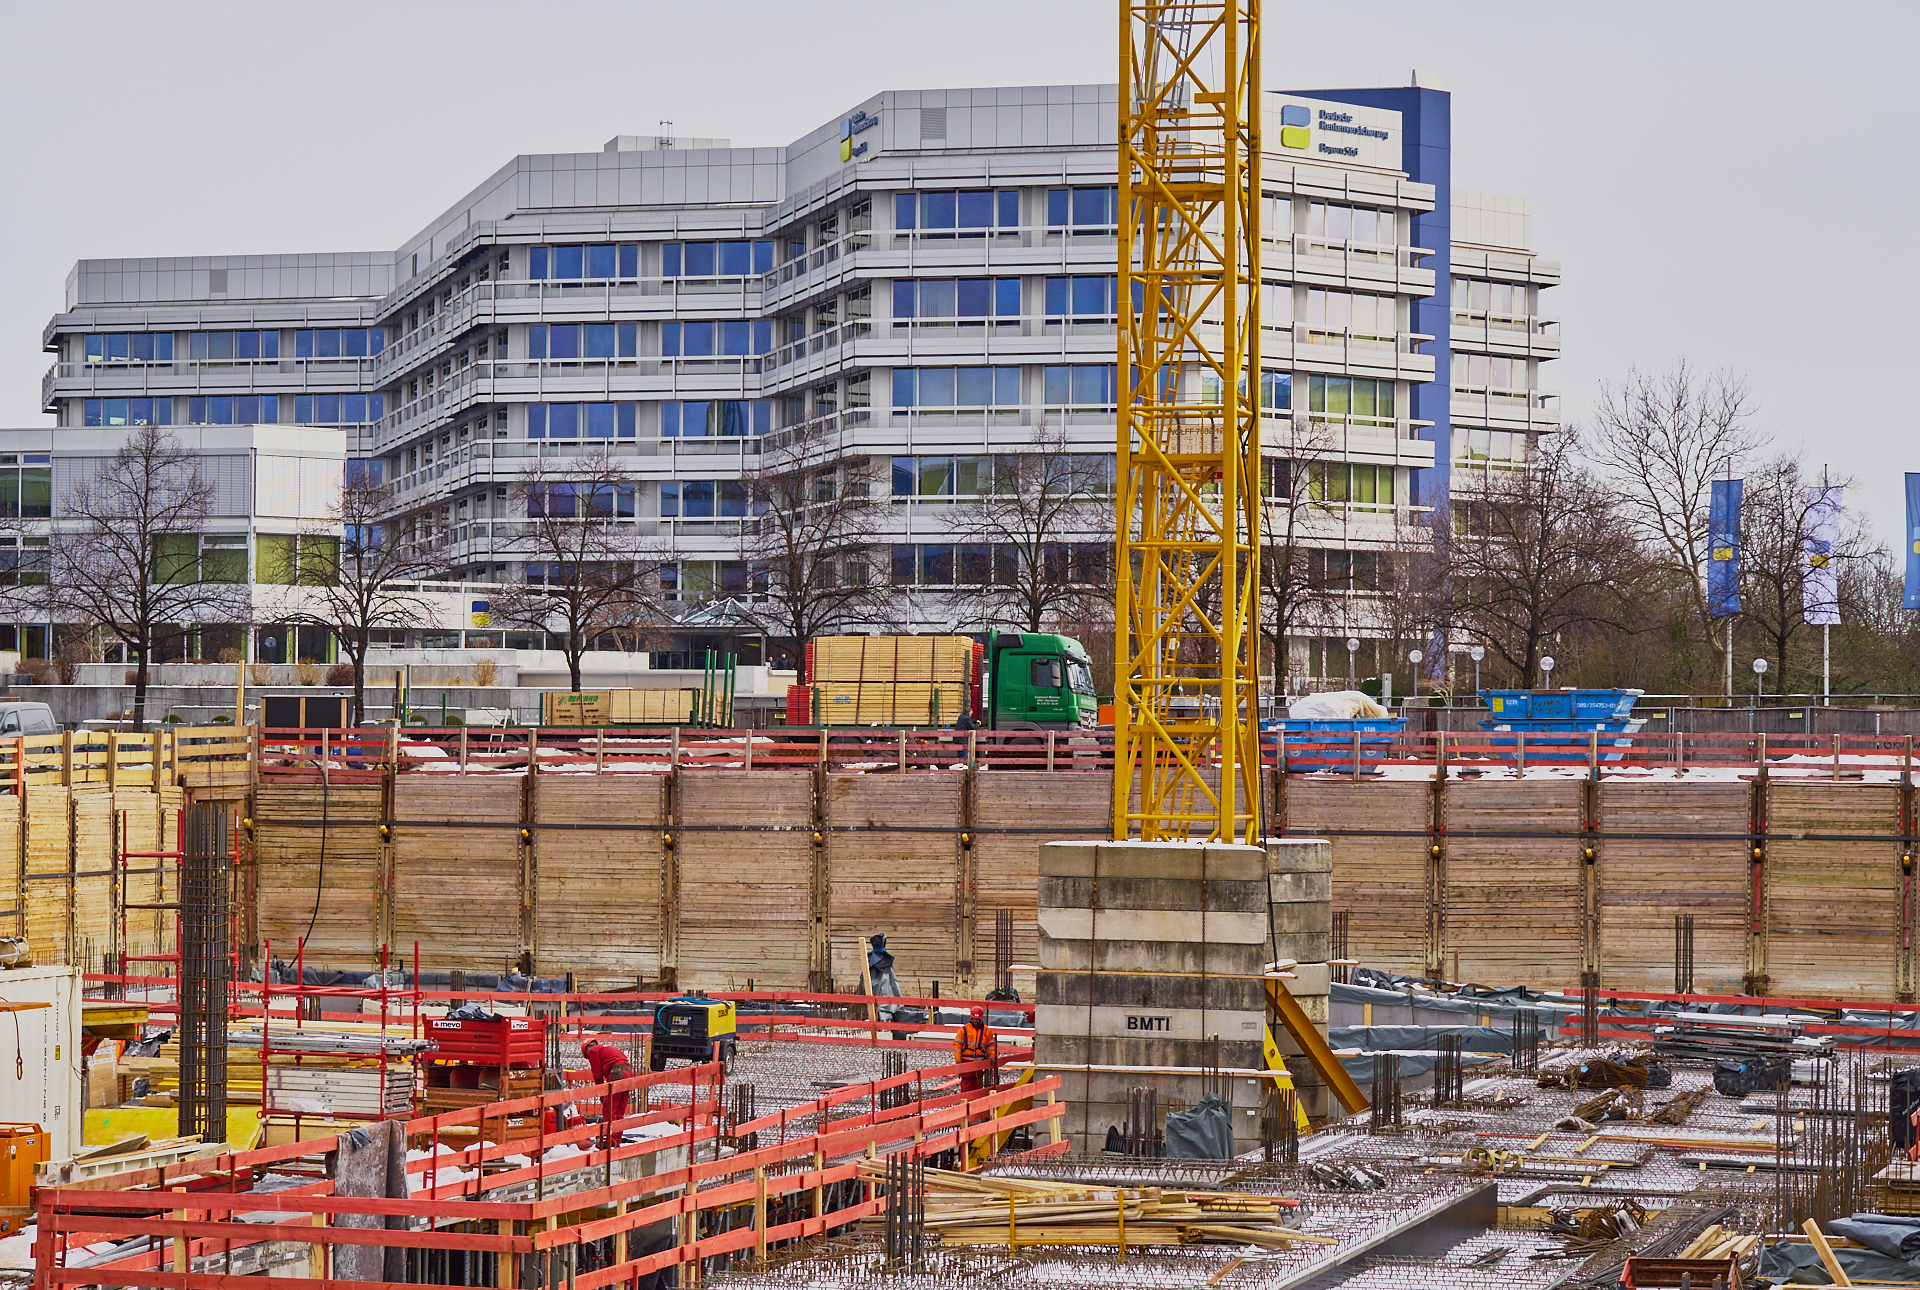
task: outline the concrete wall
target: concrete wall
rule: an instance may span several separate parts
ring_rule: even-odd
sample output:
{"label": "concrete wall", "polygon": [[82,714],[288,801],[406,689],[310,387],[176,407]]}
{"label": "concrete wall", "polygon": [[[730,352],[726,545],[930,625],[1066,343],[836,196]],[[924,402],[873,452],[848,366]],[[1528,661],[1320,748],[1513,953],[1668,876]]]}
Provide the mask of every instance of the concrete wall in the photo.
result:
{"label": "concrete wall", "polygon": [[[1325,1038],[1329,1022],[1330,970],[1328,966],[1332,901],[1332,846],[1324,839],[1290,838],[1267,841],[1266,849],[1269,892],[1270,944],[1274,961],[1295,960],[1294,979],[1284,983]],[[1275,1025],[1272,1033],[1309,1117],[1317,1121],[1329,1117],[1334,1110],[1329,1089],[1284,1026]]]}

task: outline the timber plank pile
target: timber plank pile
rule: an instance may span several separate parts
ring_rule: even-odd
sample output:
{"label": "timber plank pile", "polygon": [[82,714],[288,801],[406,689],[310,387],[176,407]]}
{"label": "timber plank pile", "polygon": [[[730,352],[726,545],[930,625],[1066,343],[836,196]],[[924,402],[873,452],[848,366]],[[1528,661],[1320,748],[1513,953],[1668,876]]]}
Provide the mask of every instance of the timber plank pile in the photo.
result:
{"label": "timber plank pile", "polygon": [[[1012,1179],[925,1169],[925,1228],[943,1246],[1082,1245],[1172,1246],[1211,1243],[1287,1249],[1297,1244],[1337,1245],[1335,1238],[1307,1234],[1286,1225],[1292,1202],[1274,1196],[1217,1191],[1177,1191],[1159,1188],[1105,1188],[1029,1179]],[[861,1172],[879,1184],[886,1182],[885,1161],[860,1161]]]}

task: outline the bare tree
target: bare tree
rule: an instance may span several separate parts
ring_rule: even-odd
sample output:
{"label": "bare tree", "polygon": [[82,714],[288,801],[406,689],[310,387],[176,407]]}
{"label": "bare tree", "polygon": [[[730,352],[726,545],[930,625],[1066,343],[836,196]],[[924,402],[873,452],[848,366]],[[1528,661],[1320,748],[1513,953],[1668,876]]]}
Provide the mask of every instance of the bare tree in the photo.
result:
{"label": "bare tree", "polygon": [[808,639],[869,621],[885,613],[885,589],[875,567],[874,539],[885,515],[885,503],[874,496],[866,458],[831,460],[819,453],[810,437],[798,435],[791,443],[762,455],[761,465],[743,480],[751,513],[741,524],[739,551],[751,574],[754,596],[750,612],[769,637],[790,646],[797,655]]}
{"label": "bare tree", "polygon": [[1324,421],[1293,426],[1284,447],[1287,456],[1264,461],[1261,589],[1262,597],[1261,631],[1273,666],[1278,695],[1292,693],[1290,641],[1305,625],[1328,617],[1340,590],[1353,591],[1350,567],[1347,587],[1341,587],[1337,571],[1328,571],[1316,520],[1323,512],[1311,497],[1314,472],[1332,455],[1332,438]]}
{"label": "bare tree", "polygon": [[1638,553],[1622,538],[1620,521],[1611,494],[1579,463],[1577,434],[1569,429],[1543,438],[1525,469],[1493,473],[1475,498],[1457,503],[1451,533],[1443,536],[1454,622],[1510,667],[1524,686],[1535,684],[1541,658],[1562,634],[1596,628],[1631,630],[1630,607],[1640,573]]}
{"label": "bare tree", "polygon": [[990,480],[981,480],[972,500],[957,500],[950,509],[949,531],[960,546],[960,566],[956,571],[956,595],[977,608],[983,621],[1007,623],[1032,633],[1069,619],[1081,619],[1113,599],[1113,518],[1114,464],[1111,454],[1076,453],[1064,432],[1037,429],[1027,451],[993,457]]}
{"label": "bare tree", "polygon": [[1604,385],[1594,415],[1595,456],[1618,492],[1620,513],[1632,535],[1673,573],[1687,589],[1690,618],[1716,654],[1726,647],[1716,634],[1706,595],[1705,576],[1709,553],[1708,523],[1711,482],[1745,467],[1761,439],[1750,423],[1751,406],[1744,380],[1723,371],[1702,376],[1683,361],[1660,375],[1631,368],[1623,384]]}
{"label": "bare tree", "polygon": [[659,550],[641,541],[635,521],[636,480],[617,457],[601,449],[572,458],[540,458],[524,472],[514,491],[518,508],[526,516],[508,549],[521,563],[514,576],[491,601],[491,612],[507,622],[560,636],[573,690],[581,688],[583,656],[603,634],[628,632],[666,618],[658,581],[665,558]]}
{"label": "bare tree", "polygon": [[202,535],[215,499],[214,484],[199,470],[196,456],[160,427],[132,427],[120,448],[55,500],[46,601],[51,614],[121,641],[135,663],[133,721],[144,730],[152,651],[195,623],[244,622],[250,615],[245,545],[210,547],[203,562]]}
{"label": "bare tree", "polygon": [[[1780,456],[1749,473],[1744,490],[1741,527],[1741,618],[1761,637],[1775,673],[1774,685],[1784,693],[1788,687],[1792,645],[1807,624],[1807,601],[1811,571],[1806,550],[1814,529],[1815,507],[1801,463],[1789,456]],[[1829,554],[1840,575],[1872,548],[1857,524],[1844,529],[1837,549]],[[1831,487],[1849,487],[1851,480],[1826,480]]]}
{"label": "bare tree", "polygon": [[290,587],[285,611],[274,615],[275,620],[324,627],[334,634],[353,669],[353,720],[365,720],[365,663],[373,631],[411,627],[431,620],[431,608],[426,598],[410,585],[447,576],[448,571],[430,532],[401,531],[387,523],[393,509],[391,488],[375,484],[362,470],[351,472],[327,520],[294,537],[259,537],[259,582]]}

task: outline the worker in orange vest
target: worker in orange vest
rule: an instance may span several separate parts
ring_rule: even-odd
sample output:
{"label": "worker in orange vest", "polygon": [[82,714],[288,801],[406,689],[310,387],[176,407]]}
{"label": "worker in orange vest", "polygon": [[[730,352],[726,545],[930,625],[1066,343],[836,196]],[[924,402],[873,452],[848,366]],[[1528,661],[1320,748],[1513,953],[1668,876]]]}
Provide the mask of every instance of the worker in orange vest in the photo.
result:
{"label": "worker in orange vest", "polygon": [[990,1062],[988,1069],[962,1074],[962,1087],[965,1092],[994,1087],[997,1083],[997,1068],[999,1059],[997,1039],[986,1023],[984,1007],[975,1004],[970,1013],[970,1020],[957,1031],[954,1038],[955,1063]]}

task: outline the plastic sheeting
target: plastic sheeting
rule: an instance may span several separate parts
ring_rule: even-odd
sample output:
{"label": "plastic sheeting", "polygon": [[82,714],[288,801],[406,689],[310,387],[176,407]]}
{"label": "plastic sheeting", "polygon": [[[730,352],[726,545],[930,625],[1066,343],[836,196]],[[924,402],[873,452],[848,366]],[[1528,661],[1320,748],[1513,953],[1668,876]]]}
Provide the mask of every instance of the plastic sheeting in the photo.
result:
{"label": "plastic sheeting", "polygon": [[[1758,1266],[1758,1275],[1772,1284],[1833,1285],[1816,1251],[1810,1244],[1780,1242],[1764,1248]],[[1833,1252],[1849,1278],[1858,1281],[1891,1281],[1912,1280],[1916,1275],[1916,1263],[1870,1250],[1839,1248]]]}
{"label": "plastic sheeting", "polygon": [[1203,1098],[1192,1110],[1169,1113],[1166,1117],[1164,1132],[1164,1155],[1169,1158],[1225,1160],[1233,1157],[1230,1111],[1225,1100],[1210,1096]]}
{"label": "plastic sheeting", "polygon": [[1304,697],[1289,705],[1286,716],[1293,720],[1345,720],[1386,718],[1391,714],[1374,699],[1362,692],[1350,690],[1317,694]]}
{"label": "plastic sheeting", "polygon": [[1457,1037],[1465,1051],[1504,1054],[1512,1053],[1513,1040],[1512,1033],[1481,1026],[1419,1026],[1374,1025],[1333,1027],[1329,1031],[1329,1041],[1335,1049],[1356,1048],[1369,1051],[1429,1051],[1438,1049],[1438,1040],[1444,1037]]}
{"label": "plastic sheeting", "polygon": [[1883,1254],[1914,1261],[1920,1258],[1920,1218],[1903,1218],[1867,1212],[1853,1214],[1850,1218],[1831,1220],[1826,1226],[1827,1233],[1855,1241]]}

